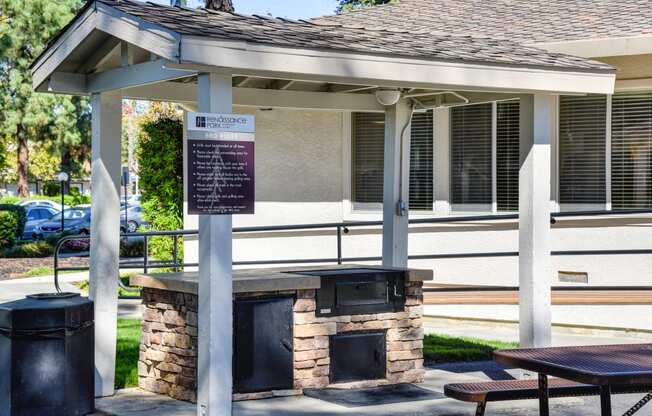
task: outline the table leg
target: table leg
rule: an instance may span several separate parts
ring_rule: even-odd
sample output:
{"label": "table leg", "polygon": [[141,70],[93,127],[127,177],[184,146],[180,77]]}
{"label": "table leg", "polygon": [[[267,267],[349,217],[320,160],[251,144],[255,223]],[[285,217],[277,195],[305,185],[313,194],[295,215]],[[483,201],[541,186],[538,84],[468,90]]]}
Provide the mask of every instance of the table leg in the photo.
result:
{"label": "table leg", "polygon": [[549,416],[549,400],[548,379],[547,375],[539,373],[538,377],[539,391],[539,412],[540,416]]}
{"label": "table leg", "polygon": [[601,416],[612,416],[611,399],[611,389],[609,385],[601,385],[600,388],[601,413]]}

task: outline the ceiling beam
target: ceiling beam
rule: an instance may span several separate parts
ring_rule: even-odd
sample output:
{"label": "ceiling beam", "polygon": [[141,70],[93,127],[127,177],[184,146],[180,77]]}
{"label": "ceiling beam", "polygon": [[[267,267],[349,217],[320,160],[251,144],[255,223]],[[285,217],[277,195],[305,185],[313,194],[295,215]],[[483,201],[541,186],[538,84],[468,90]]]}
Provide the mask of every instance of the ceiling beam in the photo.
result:
{"label": "ceiling beam", "polygon": [[109,70],[99,73],[88,75],[86,85],[87,92],[90,93],[121,89],[171,80],[188,77],[194,75],[194,71],[181,70],[177,69],[170,69],[166,67],[167,60],[162,59],[157,60],[119,68]]}
{"label": "ceiling beam", "polygon": [[121,43],[119,39],[113,37],[109,37],[83,64],[79,66],[75,72],[84,73],[88,73],[92,72],[106,62],[110,58],[114,51],[118,48]]}
{"label": "ceiling beam", "polygon": [[273,89],[282,90],[286,90],[296,82],[293,80],[275,80],[271,83],[270,88]]}
{"label": "ceiling beam", "polygon": [[[285,90],[278,90],[235,87],[233,91],[233,105],[240,106],[271,108],[300,109],[322,110],[384,112],[384,107],[379,104],[373,95],[359,94],[328,93]],[[197,85],[192,83],[168,82],[154,84],[136,87],[123,90],[124,98],[158,101],[169,101],[181,103],[196,103]]]}

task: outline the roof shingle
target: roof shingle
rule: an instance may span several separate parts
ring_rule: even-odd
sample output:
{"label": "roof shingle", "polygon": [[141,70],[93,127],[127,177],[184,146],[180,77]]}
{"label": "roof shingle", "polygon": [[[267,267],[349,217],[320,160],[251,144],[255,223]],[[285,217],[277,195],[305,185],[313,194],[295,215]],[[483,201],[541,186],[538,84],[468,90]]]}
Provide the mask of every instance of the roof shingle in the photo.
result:
{"label": "roof shingle", "polygon": [[415,28],[433,28],[451,34],[461,34],[473,36],[486,36],[496,39],[507,39],[524,44],[606,38],[616,38],[647,35],[652,34],[652,0],[446,0],[400,0],[395,3],[355,10],[338,15],[320,17],[312,20],[318,24],[381,28],[386,29],[410,27]]}
{"label": "roof shingle", "polygon": [[153,3],[143,3],[133,0],[96,0],[102,3],[150,23],[162,26],[180,34],[241,41],[285,47],[319,49],[374,54],[383,54],[440,61],[531,67],[541,67],[549,69],[600,72],[613,72],[614,68],[603,63],[567,55],[547,52],[537,48],[523,46],[508,40],[498,40],[487,37],[477,37],[436,33],[424,27],[417,27],[410,24],[382,25],[378,21],[379,28],[364,28],[353,19],[350,27],[348,20],[331,24],[318,24],[308,21],[294,21],[257,16],[250,16],[195,9],[165,6]]}

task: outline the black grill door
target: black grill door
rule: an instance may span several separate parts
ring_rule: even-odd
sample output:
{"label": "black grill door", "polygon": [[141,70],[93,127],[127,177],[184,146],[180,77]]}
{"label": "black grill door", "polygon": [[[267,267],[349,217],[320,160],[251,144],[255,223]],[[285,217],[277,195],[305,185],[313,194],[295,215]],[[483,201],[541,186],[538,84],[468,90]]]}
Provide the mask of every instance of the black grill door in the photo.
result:
{"label": "black grill door", "polygon": [[245,393],[293,388],[293,342],[292,319],[293,297],[256,299],[248,300],[236,300],[234,311],[234,390],[238,393]]}
{"label": "black grill door", "polygon": [[386,377],[386,338],[384,332],[360,333],[354,333],[331,336],[330,341],[331,356],[330,379],[331,383],[381,379]]}

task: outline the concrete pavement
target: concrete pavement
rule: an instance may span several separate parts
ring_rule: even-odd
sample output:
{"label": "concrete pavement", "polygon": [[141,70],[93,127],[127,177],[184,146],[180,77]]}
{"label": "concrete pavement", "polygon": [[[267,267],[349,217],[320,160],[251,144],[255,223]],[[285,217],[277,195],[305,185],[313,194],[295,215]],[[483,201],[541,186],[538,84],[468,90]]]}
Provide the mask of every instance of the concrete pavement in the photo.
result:
{"label": "concrete pavement", "polygon": [[[506,370],[492,362],[466,364],[452,364],[428,368],[425,382],[419,386],[436,393],[434,399],[422,401],[406,401],[392,404],[351,407],[347,407],[304,396],[287,397],[234,403],[233,416],[336,416],[349,415],[372,416],[473,416],[475,411],[475,405],[446,398],[442,395],[444,385],[448,383],[483,380],[508,377],[518,374],[518,371]],[[190,416],[196,414],[196,406],[183,402],[179,402],[136,389],[129,389],[118,392],[117,396],[97,400],[98,415],[131,416]],[[587,398],[568,398],[551,400],[551,414],[557,416],[596,416],[600,414],[599,400],[596,396]],[[538,404],[536,400],[527,401],[492,403],[488,405],[487,415],[516,416],[538,416]],[[642,397],[642,395],[613,396],[614,414],[621,414]],[[651,416],[652,412],[652,403],[636,414]]]}
{"label": "concrete pavement", "polygon": [[[54,280],[53,276],[39,276],[35,277],[17,279],[5,280],[0,281],[0,303],[8,302],[24,298],[27,294],[46,293],[51,293],[55,292]],[[132,319],[140,319],[142,312],[141,303],[140,299],[120,299],[118,303],[118,314],[119,318]],[[85,273],[77,273],[75,274],[67,274],[61,275],[59,281],[62,291],[80,293],[80,289],[71,283],[87,280],[89,274]]]}

